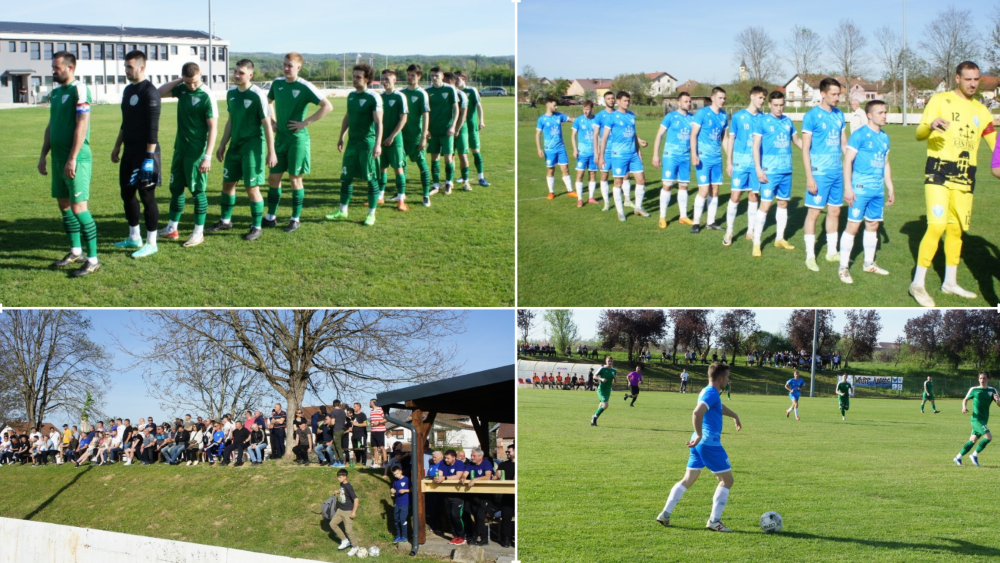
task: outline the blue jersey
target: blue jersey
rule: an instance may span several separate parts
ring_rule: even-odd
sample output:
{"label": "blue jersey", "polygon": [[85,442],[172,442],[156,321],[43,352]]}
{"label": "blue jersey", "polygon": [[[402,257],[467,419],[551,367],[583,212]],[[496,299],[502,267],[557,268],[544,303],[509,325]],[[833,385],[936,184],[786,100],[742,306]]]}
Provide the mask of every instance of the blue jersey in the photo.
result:
{"label": "blue jersey", "polygon": [[791,390],[792,393],[799,393],[801,389],[805,384],[805,380],[800,378],[798,379],[793,378],[789,380],[788,379],[787,384]]}
{"label": "blue jersey", "polygon": [[398,492],[404,489],[411,490],[409,477],[404,477],[394,480],[391,487],[396,490],[394,498],[396,505],[410,505],[410,492],[402,493]]}
{"label": "blue jersey", "polygon": [[671,157],[688,158],[690,155],[690,144],[691,124],[693,121],[694,117],[691,113],[683,114],[679,111],[672,111],[663,118],[660,125],[666,129],[665,142],[663,149],[663,154],[664,160]]}
{"label": "blue jersey", "polygon": [[733,162],[734,166],[745,166],[754,167],[753,150],[753,136],[755,124],[762,118],[760,113],[754,114],[745,109],[735,112],[733,117],[730,132],[734,136],[733,153]]}
{"label": "blue jersey", "polygon": [[[717,389],[713,386],[709,385],[700,392],[698,399],[698,403],[705,403],[709,410],[704,414],[702,425],[702,439],[699,445],[712,446],[721,446],[721,436],[723,425],[723,414],[721,398]],[[697,433],[692,434],[692,440],[696,438]]]}
{"label": "blue jersey", "polygon": [[[616,112],[614,110],[610,111],[601,111],[595,116],[594,125],[599,139],[603,137],[604,129],[608,126],[609,120]],[[611,147],[610,142],[606,148],[606,153],[610,154]]]}
{"label": "blue jersey", "polygon": [[594,126],[596,119],[595,117],[588,117],[581,115],[574,119],[572,127],[577,133],[577,145],[580,156],[592,156],[594,153]]}
{"label": "blue jersey", "polygon": [[845,125],[845,119],[843,114],[838,108],[832,108],[829,112],[824,110],[821,106],[816,106],[807,112],[803,119],[802,130],[803,134],[809,132],[812,136],[810,151],[811,166],[813,174],[822,176],[842,174],[842,165],[840,157],[842,152],[841,145],[841,138]]}
{"label": "blue jersey", "polygon": [[850,136],[848,146],[857,152],[853,165],[851,183],[852,188],[858,195],[881,194],[883,190],[884,172],[885,164],[890,144],[888,135],[883,131],[876,132],[870,127],[866,125],[856,131]]}
{"label": "blue jersey", "polygon": [[461,472],[465,472],[466,470],[465,463],[460,460],[456,459],[453,465],[447,465],[447,462],[442,461],[438,468],[441,476],[442,475],[446,478],[452,477]]}
{"label": "blue jersey", "polygon": [[544,144],[543,146],[544,150],[549,151],[563,149],[564,145],[562,133],[562,123],[569,121],[568,116],[559,112],[555,112],[552,116],[543,114],[539,117],[536,128],[542,131]]}
{"label": "blue jersey", "polygon": [[794,124],[789,117],[782,115],[779,119],[768,113],[755,120],[754,136],[761,136],[761,166],[766,174],[792,174],[792,139],[796,132]]}
{"label": "blue jersey", "polygon": [[618,156],[635,154],[636,150],[636,122],[635,115],[631,112],[625,112],[617,111],[609,117],[605,117],[605,127],[611,130],[608,139],[608,144],[611,148],[613,154],[620,155]]}
{"label": "blue jersey", "polygon": [[212,441],[217,443],[221,443],[223,440],[225,436],[225,432],[221,430],[217,431],[215,431],[212,436]]}
{"label": "blue jersey", "polygon": [[700,127],[697,138],[698,152],[699,158],[705,158],[711,161],[721,161],[721,144],[728,122],[728,115],[721,109],[717,114],[709,105],[699,110],[695,115],[693,123],[697,123]]}

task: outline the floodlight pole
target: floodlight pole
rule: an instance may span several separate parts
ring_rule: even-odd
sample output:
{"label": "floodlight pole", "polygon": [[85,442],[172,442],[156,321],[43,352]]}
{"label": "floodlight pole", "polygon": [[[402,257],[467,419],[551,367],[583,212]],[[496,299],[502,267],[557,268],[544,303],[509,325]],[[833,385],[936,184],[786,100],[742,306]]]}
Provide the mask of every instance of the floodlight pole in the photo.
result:
{"label": "floodlight pole", "polygon": [[810,397],[814,397],[814,392],[816,355],[818,328],[818,309],[814,309],[814,329],[812,347],[812,355],[810,361],[811,368],[810,389]]}
{"label": "floodlight pole", "polygon": [[214,60],[213,47],[213,35],[212,12],[212,0],[208,0],[208,33],[209,37],[208,54],[209,78],[209,87],[210,91],[214,89],[213,58]]}
{"label": "floodlight pole", "polygon": [[902,120],[902,125],[907,126],[907,69],[906,58],[907,54],[906,31],[906,0],[903,0],[903,28],[902,32],[903,42],[902,58],[903,72],[903,89]]}

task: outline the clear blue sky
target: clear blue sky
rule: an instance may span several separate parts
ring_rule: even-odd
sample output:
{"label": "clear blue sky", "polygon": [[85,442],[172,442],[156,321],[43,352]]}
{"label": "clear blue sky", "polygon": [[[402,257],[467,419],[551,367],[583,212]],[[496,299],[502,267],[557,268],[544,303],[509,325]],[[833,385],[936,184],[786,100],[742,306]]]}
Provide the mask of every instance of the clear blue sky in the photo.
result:
{"label": "clear blue sky", "polygon": [[[879,310],[883,327],[879,337],[879,341],[894,341],[897,336],[904,335],[903,329],[907,320],[922,315],[926,310],[918,308],[890,308]],[[789,308],[758,308],[753,310],[756,315],[756,319],[762,330],[766,330],[770,332],[784,332],[784,327],[790,314],[795,309]],[[574,319],[579,328],[579,333],[583,339],[595,339],[597,332],[596,328],[602,309],[586,308],[588,309],[574,309]],[[541,321],[542,310],[538,309],[535,327],[532,332],[532,339],[545,339],[547,326]],[[842,333],[846,320],[845,309],[834,309],[835,317],[834,324],[835,330]],[[727,309],[714,309],[717,313]]]}
{"label": "clear blue sky", "polygon": [[[514,6],[509,0],[431,0],[427,3],[408,0],[380,0],[373,2],[334,2],[319,0],[297,0],[293,2],[276,2],[272,0],[213,0],[213,15],[216,35],[232,42],[232,51],[281,53],[289,51],[308,53],[372,52],[393,55],[420,54],[427,55],[476,54],[499,56],[514,55]],[[44,3],[5,1],[0,19],[25,22],[60,23],[208,30],[208,0],[182,0],[148,3],[120,0],[103,0],[89,4],[71,0],[54,0]]]}
{"label": "clear blue sky", "polygon": [[[886,24],[902,35],[902,0],[843,0],[800,4],[754,2],[743,0],[719,0],[709,3],[642,0],[523,0],[520,5],[518,23],[518,71],[531,64],[539,76],[573,78],[597,77],[610,78],[620,73],[666,71],[683,83],[689,79],[709,83],[726,83],[737,76],[739,61],[733,61],[734,39],[738,32],[748,26],[763,26],[780,47],[794,24],[812,29],[825,39],[842,18],[850,18],[866,33],[870,50],[878,45],[872,32]],[[932,0],[907,0],[907,34],[910,47],[920,52],[918,45],[924,26],[950,3]],[[977,32],[985,34],[994,2],[970,2],[964,0],[952,3],[961,10],[971,10]],[[791,76],[789,64],[785,63],[785,75]]]}
{"label": "clear blue sky", "polygon": [[[141,322],[141,314],[137,311],[92,309],[83,312],[95,322],[91,338],[106,347],[114,356],[115,373],[111,375],[113,387],[106,395],[104,409],[108,414],[135,419],[151,415],[158,421],[170,420],[178,413],[165,411],[160,408],[156,400],[149,397],[140,370],[124,371],[131,362],[129,357],[118,352],[112,335],[117,335],[123,342],[130,343],[130,333],[126,326],[132,321]],[[481,309],[468,311],[465,333],[451,337],[444,342],[458,344],[456,363],[464,363],[463,373],[470,373],[514,363],[514,338],[509,329],[514,325],[514,310]],[[61,425],[66,415],[60,413],[46,418]],[[362,398],[349,397],[351,401]]]}

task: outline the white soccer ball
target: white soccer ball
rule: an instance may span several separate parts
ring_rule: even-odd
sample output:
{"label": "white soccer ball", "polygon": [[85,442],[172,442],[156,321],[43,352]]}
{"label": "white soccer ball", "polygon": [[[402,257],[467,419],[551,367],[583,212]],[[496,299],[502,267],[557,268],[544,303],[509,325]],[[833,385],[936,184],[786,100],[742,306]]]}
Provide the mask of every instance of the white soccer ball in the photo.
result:
{"label": "white soccer ball", "polygon": [[766,533],[775,533],[781,531],[783,524],[782,518],[777,512],[770,511],[763,514],[760,518],[760,528]]}
{"label": "white soccer ball", "polygon": [[376,557],[380,555],[380,551],[378,547],[376,546],[372,546],[369,551],[369,555],[372,557]]}
{"label": "white soccer ball", "polygon": [[356,557],[361,558],[367,558],[368,556],[368,550],[362,547],[357,551],[356,556]]}

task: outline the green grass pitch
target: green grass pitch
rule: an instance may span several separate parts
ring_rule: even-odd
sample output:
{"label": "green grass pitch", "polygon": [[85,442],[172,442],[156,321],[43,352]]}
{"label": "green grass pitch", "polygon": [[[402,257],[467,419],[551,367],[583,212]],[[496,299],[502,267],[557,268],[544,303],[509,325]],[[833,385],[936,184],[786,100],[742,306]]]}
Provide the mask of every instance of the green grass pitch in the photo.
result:
{"label": "green grass pitch", "polygon": [[[1000,545],[990,515],[995,512],[995,483],[1000,473],[1000,452],[989,447],[980,455],[981,467],[955,465],[952,460],[970,434],[969,415],[962,415],[959,399],[938,400],[940,414],[920,413],[918,400],[853,398],[846,422],[842,421],[835,397],[800,399],[801,421],[783,416],[790,401],[784,396],[736,395],[723,403],[739,415],[744,428],[738,433],[727,416],[722,439],[732,464],[735,480],[722,521],[735,533],[721,534],[704,530],[717,480],[705,469],[674,510],[671,528],[664,528],[653,520],[663,507],[671,487],[683,477],[688,457],[686,443],[692,432],[691,415],[701,388],[692,386],[689,394],[642,392],[632,409],[623,401],[624,386],[618,386],[596,428],[588,425],[597,405],[596,393],[552,390],[521,389],[518,394],[520,461],[526,469],[519,475],[518,556],[525,562],[741,561],[816,562],[990,561],[1000,557]],[[762,533],[758,518],[770,509],[782,515],[785,529],[777,534]]]}
{"label": "green grass pitch", "polygon": [[[514,300],[514,156],[513,99],[484,99],[487,128],[481,132],[486,176],[493,186],[433,196],[430,209],[420,204],[419,170],[411,163],[407,171],[408,212],[400,213],[390,203],[379,209],[375,227],[364,227],[367,187],[356,182],[349,221],[334,223],[323,219],[339,205],[341,154],[335,150],[345,99],[333,99],[334,113],[312,127],[312,174],[305,178],[306,197],[301,230],[284,234],[291,205],[287,177],[276,229],[266,229],[261,239],[252,243],[241,240],[250,222],[249,203],[242,186],[238,186],[233,231],[207,236],[202,246],[186,249],[180,245],[190,235],[194,217],[190,193],[181,224],[179,241],[161,241],[158,254],[137,261],[111,245],[128,235],[119,192],[117,165],[110,162],[110,152],[122,118],[117,105],[95,106],[92,113],[91,144],[94,162],[90,206],[98,228],[101,270],[88,278],[71,279],[67,272],[51,271],[48,265],[68,251],[58,208],[50,195],[50,179],[39,175],[36,168],[49,109],[43,108],[0,111],[5,136],[0,137],[0,187],[4,202],[0,212],[0,303],[9,306],[306,306],[340,305],[371,306],[510,306]],[[160,130],[164,170],[169,170],[176,127],[176,105],[164,104]],[[222,165],[215,160],[210,173],[208,227],[218,221]],[[169,192],[166,182],[157,191],[162,227],[168,220]],[[386,198],[395,194],[394,178],[390,171]],[[221,105],[220,136],[226,118],[224,101]]]}
{"label": "green grass pitch", "polygon": [[[897,202],[885,210],[885,221],[879,232],[878,264],[892,273],[886,277],[862,273],[861,233],[854,242],[851,271],[855,283],[849,287],[838,279],[838,264],[825,262],[826,240],[822,230],[825,214],[820,216],[817,240],[819,273],[806,270],[803,235],[805,179],[799,149],[793,149],[793,188],[786,237],[796,248],[793,252],[775,248],[775,206],[770,210],[762,240],[763,258],[751,258],[752,242],[743,238],[747,231],[747,196],[743,196],[736,221],[733,246],[722,247],[723,232],[704,230],[696,236],[689,233],[690,227],[680,224],[675,186],[667,216],[670,225],[663,231],[657,226],[662,169],[652,167],[652,145],[660,120],[640,119],[637,125],[639,136],[650,143],[642,152],[647,183],[644,207],[652,217],[644,218],[628,213],[627,223],[619,224],[613,210],[603,213],[599,184],[594,194],[600,203],[577,209],[575,198],[567,198],[557,169],[556,200],[546,200],[545,162],[537,156],[534,142],[535,121],[524,119],[518,124],[518,276],[519,306],[915,306],[907,291],[916,261],[917,248],[926,228],[923,180],[926,144],[915,141],[913,127],[887,126],[892,145],[890,157]],[[971,229],[964,237],[958,283],[980,297],[974,301],[940,293],[939,287],[944,275],[943,242],[928,274],[927,288],[938,306],[992,306],[1000,302],[1000,222],[996,221],[996,209],[1000,208],[1000,182],[989,173],[991,155],[985,143],[980,144],[979,171]],[[724,227],[730,180],[726,175],[721,188],[716,223]],[[570,174],[576,182],[569,124],[563,128],[570,158]],[[697,189],[692,182],[689,192],[688,211],[690,218]],[[842,210],[841,233],[847,220]]]}

